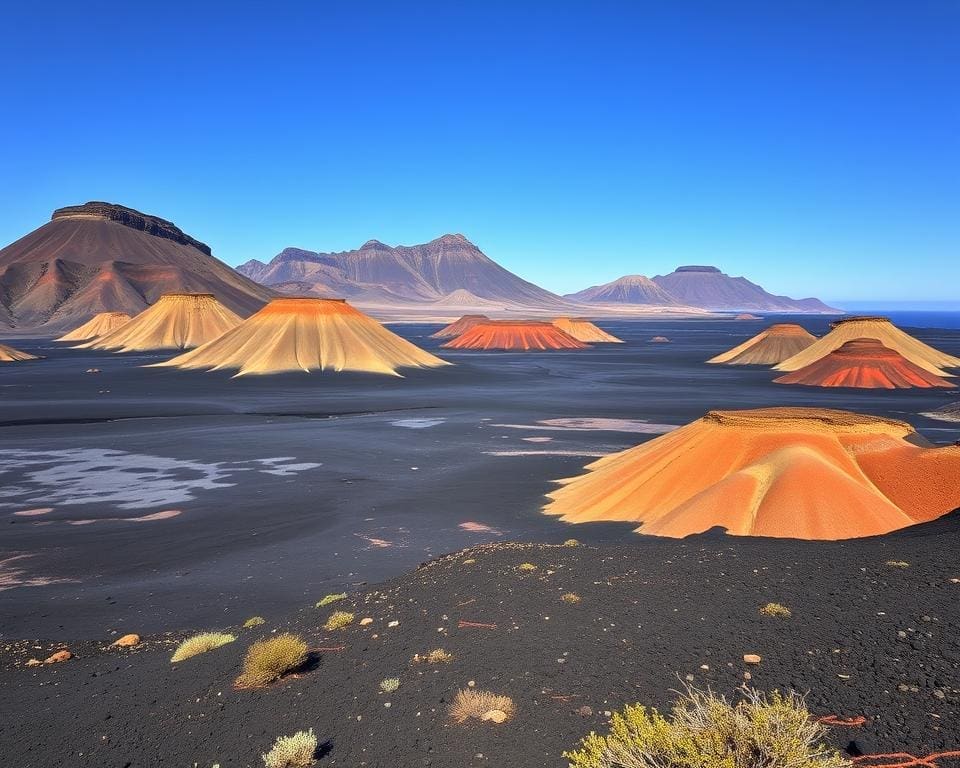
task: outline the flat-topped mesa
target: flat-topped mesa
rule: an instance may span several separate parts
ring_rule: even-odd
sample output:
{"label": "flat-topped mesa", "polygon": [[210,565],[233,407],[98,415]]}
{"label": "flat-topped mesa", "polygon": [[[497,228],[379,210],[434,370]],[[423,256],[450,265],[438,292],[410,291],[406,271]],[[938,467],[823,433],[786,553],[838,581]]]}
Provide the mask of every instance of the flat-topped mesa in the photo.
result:
{"label": "flat-topped mesa", "polygon": [[157,365],[186,369],[237,370],[236,376],[303,371],[349,371],[384,374],[399,376],[398,368],[433,368],[449,364],[405,340],[342,299],[304,297],[284,298],[273,300],[262,309],[223,335],[191,351]]}
{"label": "flat-topped mesa", "polygon": [[431,338],[442,339],[455,338],[479,323],[486,322],[491,319],[485,315],[479,314],[467,314],[433,334],[432,333]]}
{"label": "flat-topped mesa", "polygon": [[956,386],[943,378],[911,362],[898,352],[871,338],[862,338],[849,341],[823,357],[804,367],[775,379],[774,383],[824,387],[843,387],[869,389],[949,388]]}
{"label": "flat-topped mesa", "polygon": [[132,319],[129,314],[122,312],[100,312],[86,322],[55,340],[59,342],[78,341],[87,341],[107,334],[117,329]]}
{"label": "flat-topped mesa", "polygon": [[932,447],[905,422],[842,411],[814,408],[767,408],[743,411],[713,411],[686,426],[625,451],[611,454],[587,466],[584,475],[559,481],[560,488],[552,492],[544,511],[568,522],[615,521],[639,523],[638,533],[680,538],[719,527],[734,535],[834,540],[877,535],[934,519],[960,507],[960,446]]}
{"label": "flat-topped mesa", "polygon": [[675,272],[686,272],[709,273],[721,273],[720,269],[714,266],[702,265],[687,265],[683,266],[678,266],[675,270]]}
{"label": "flat-topped mesa", "polygon": [[910,362],[939,377],[949,377],[953,375],[943,369],[960,367],[960,358],[940,351],[911,336],[893,324],[887,317],[851,317],[833,323],[830,332],[800,352],[776,365],[775,370],[787,372],[797,371],[817,361],[851,341],[862,339],[873,339],[888,348],[897,352]]}
{"label": "flat-topped mesa", "polygon": [[443,348],[477,350],[522,351],[574,350],[588,349],[589,345],[579,341],[550,323],[537,321],[505,321],[487,321],[475,325],[456,338],[442,345]]}
{"label": "flat-topped mesa", "polygon": [[208,256],[212,255],[210,247],[186,234],[171,222],[118,204],[96,201],[92,201],[81,205],[63,207],[55,210],[50,220],[88,218],[103,219],[116,222],[151,235],[194,247]]}
{"label": "flat-topped mesa", "polygon": [[773,365],[781,362],[802,351],[815,342],[816,338],[800,325],[789,323],[782,323],[773,325],[742,343],[725,352],[710,359],[706,362],[713,364],[742,365]]}
{"label": "flat-topped mesa", "polygon": [[586,343],[624,343],[621,339],[603,330],[590,321],[584,318],[559,317],[552,321],[553,325],[579,341]]}
{"label": "flat-topped mesa", "polygon": [[241,318],[219,302],[212,293],[171,293],[162,295],[159,300],[128,322],[111,332],[76,347],[121,352],[185,349],[197,347],[226,333],[241,322]]}

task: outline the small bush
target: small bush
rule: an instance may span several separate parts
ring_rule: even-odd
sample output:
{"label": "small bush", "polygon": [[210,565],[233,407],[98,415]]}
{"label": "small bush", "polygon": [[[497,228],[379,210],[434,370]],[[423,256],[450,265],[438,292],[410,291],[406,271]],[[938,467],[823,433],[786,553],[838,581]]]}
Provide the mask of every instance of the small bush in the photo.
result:
{"label": "small bush", "polygon": [[317,739],[312,729],[305,731],[300,731],[291,736],[279,737],[269,752],[261,756],[266,768],[302,768],[311,765],[317,748]]}
{"label": "small bush", "polygon": [[324,629],[331,631],[343,628],[352,623],[354,619],[354,614],[349,612],[341,611],[337,611],[330,615],[330,616],[324,625]]}
{"label": "small bush", "polygon": [[201,633],[183,641],[176,649],[170,660],[173,663],[179,662],[197,655],[213,650],[236,640],[235,635],[224,633]]}
{"label": "small bush", "polygon": [[525,572],[531,572],[537,570],[537,565],[527,562],[518,565],[518,570]]}
{"label": "small bush", "polygon": [[394,693],[400,686],[400,682],[399,678],[388,678],[381,681],[380,688],[384,693]]}
{"label": "small bush", "polygon": [[329,594],[324,596],[321,600],[316,603],[316,608],[321,608],[347,598],[347,593],[339,593],[337,594]]}
{"label": "small bush", "polygon": [[906,568],[910,566],[909,562],[904,561],[900,560],[889,560],[885,562],[887,566],[902,568]]}
{"label": "small bush", "polygon": [[576,547],[581,543],[577,540],[572,538],[563,542],[563,547]]}
{"label": "small bush", "polygon": [[560,599],[564,602],[569,604],[573,604],[581,602],[581,597],[575,593],[569,592],[562,595]]}
{"label": "small bush", "polygon": [[774,692],[769,698],[760,692],[743,688],[743,699],[734,706],[712,692],[688,688],[675,705],[669,718],[639,705],[629,705],[612,717],[609,735],[602,736],[592,733],[581,741],[580,749],[565,754],[572,768],[661,768],[734,768],[760,766],[767,768],[848,768],[851,764],[835,750],[821,743],[827,729],[810,715],[801,696],[793,693],[784,695]]}
{"label": "small bush", "polygon": [[453,660],[453,655],[441,648],[430,651],[423,655],[415,654],[413,658],[413,663],[422,663],[434,664],[447,663]]}
{"label": "small bush", "polygon": [[492,719],[488,715],[494,712],[502,712],[505,716],[503,720],[509,719],[515,714],[515,705],[511,698],[486,691],[469,688],[459,690],[456,695],[449,709],[450,715],[457,723],[462,723],[471,718],[480,719]]}
{"label": "small bush", "polygon": [[283,675],[303,665],[307,657],[307,644],[298,636],[288,633],[283,633],[275,637],[253,643],[249,648],[243,663],[243,670],[235,683],[240,687],[257,687],[266,685],[278,679]]}
{"label": "small bush", "polygon": [[759,611],[762,615],[769,617],[784,618],[789,618],[793,615],[789,608],[779,603],[771,602],[760,608]]}
{"label": "small bush", "polygon": [[243,625],[244,629],[249,629],[265,624],[265,619],[259,616],[255,616],[246,620]]}

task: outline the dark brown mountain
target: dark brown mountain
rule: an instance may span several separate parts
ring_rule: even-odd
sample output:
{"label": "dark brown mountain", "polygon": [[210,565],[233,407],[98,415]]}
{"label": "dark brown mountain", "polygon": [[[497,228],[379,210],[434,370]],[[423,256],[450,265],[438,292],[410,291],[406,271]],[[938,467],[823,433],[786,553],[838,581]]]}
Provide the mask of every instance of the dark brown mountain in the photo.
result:
{"label": "dark brown mountain", "polygon": [[167,292],[210,292],[236,313],[246,316],[259,309],[274,293],[241,275],[212,256],[210,247],[182,232],[171,222],[111,203],[91,202],[55,210],[50,221],[0,251],[0,323],[18,330],[36,329],[53,331],[73,327],[104,311],[121,311],[134,316]]}
{"label": "dark brown mountain", "polygon": [[667,291],[645,276],[639,275],[628,275],[608,283],[591,287],[564,297],[573,301],[595,304],[631,304],[665,306],[678,306],[682,303]]}
{"label": "dark brown mountain", "polygon": [[713,310],[752,310],[768,312],[784,312],[837,314],[841,312],[814,298],[796,299],[771,294],[743,277],[731,277],[712,266],[681,266],[668,275],[654,277],[653,281],[672,295],[683,304]]}
{"label": "dark brown mountain", "polygon": [[320,253],[291,248],[285,249],[267,264],[254,260],[237,267],[241,273],[265,285],[276,286],[295,286],[299,292],[305,284],[316,283],[340,296],[366,302],[464,304],[466,296],[472,296],[484,302],[494,302],[503,306],[569,309],[570,303],[504,269],[462,235],[452,233],[421,245],[392,247],[372,239],[356,250],[337,253]]}

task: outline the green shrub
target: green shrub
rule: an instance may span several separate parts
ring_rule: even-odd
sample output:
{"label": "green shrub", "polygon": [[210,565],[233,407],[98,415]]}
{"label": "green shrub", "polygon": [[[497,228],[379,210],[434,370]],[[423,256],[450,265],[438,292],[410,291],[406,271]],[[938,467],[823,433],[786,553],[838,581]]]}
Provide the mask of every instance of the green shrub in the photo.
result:
{"label": "green shrub", "polygon": [[316,608],[321,608],[336,602],[343,600],[347,598],[347,593],[339,593],[337,594],[329,594],[324,596],[321,600],[316,603]]}
{"label": "green shrub", "polygon": [[769,696],[745,687],[742,700],[733,706],[715,693],[689,688],[674,706],[669,719],[640,705],[629,705],[612,717],[609,735],[602,736],[592,733],[583,739],[579,749],[565,754],[572,768],[848,768],[851,764],[835,750],[821,743],[827,729],[811,716],[801,696],[793,693],[782,695],[776,692]]}
{"label": "green shrub", "polygon": [[235,682],[240,687],[257,687],[266,685],[278,679],[283,675],[303,665],[307,657],[307,644],[298,636],[288,633],[283,633],[275,637],[255,642],[249,648],[243,663],[242,673]]}
{"label": "green shrub", "polygon": [[380,688],[384,693],[394,693],[400,686],[400,682],[399,678],[388,678],[381,681]]}
{"label": "green shrub", "polygon": [[793,615],[789,608],[779,603],[771,602],[760,608],[760,613],[765,616],[780,618],[789,618]]}
{"label": "green shrub", "polygon": [[303,768],[312,764],[317,747],[317,739],[312,729],[305,731],[300,731],[291,736],[279,737],[269,752],[261,756],[266,768]]}
{"label": "green shrub", "polygon": [[259,616],[255,616],[246,620],[243,625],[243,628],[248,629],[256,627],[265,624],[265,619]]}
{"label": "green shrub", "polygon": [[354,614],[349,612],[341,611],[335,611],[328,619],[324,625],[324,629],[331,631],[343,628],[352,623],[354,619]]}
{"label": "green shrub", "polygon": [[179,644],[170,660],[173,663],[179,662],[197,655],[213,650],[236,640],[235,635],[224,633],[211,633],[198,634],[184,641]]}
{"label": "green shrub", "polygon": [[537,565],[527,562],[523,562],[518,566],[518,570],[525,572],[531,572],[537,570]]}

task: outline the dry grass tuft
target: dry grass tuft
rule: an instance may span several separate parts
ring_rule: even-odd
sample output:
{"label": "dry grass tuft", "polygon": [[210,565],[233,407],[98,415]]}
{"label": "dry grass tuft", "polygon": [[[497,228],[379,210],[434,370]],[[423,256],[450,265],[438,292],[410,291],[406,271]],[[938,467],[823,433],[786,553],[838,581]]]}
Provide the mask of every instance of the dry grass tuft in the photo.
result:
{"label": "dry grass tuft", "polygon": [[515,704],[511,698],[486,691],[469,688],[458,691],[449,709],[449,713],[455,722],[462,723],[471,718],[482,719],[490,712],[502,712],[507,720],[512,718],[515,712]]}
{"label": "dry grass tuft", "polygon": [[790,618],[792,614],[791,610],[782,604],[774,602],[770,602],[759,609],[760,614],[768,617],[785,618]]}
{"label": "dry grass tuft", "polygon": [[335,611],[328,619],[324,625],[325,630],[331,631],[343,628],[351,624],[354,619],[354,614],[349,612],[341,611]]}
{"label": "dry grass tuft", "polygon": [[298,636],[288,633],[283,633],[275,637],[253,643],[249,648],[243,663],[243,670],[235,682],[238,687],[248,688],[265,686],[303,665],[307,658],[307,644]]}
{"label": "dry grass tuft", "polygon": [[742,688],[742,699],[734,705],[712,692],[688,687],[667,717],[639,705],[629,705],[612,717],[609,735],[603,736],[592,733],[583,739],[578,750],[564,754],[572,768],[729,768],[758,765],[767,768],[850,768],[851,764],[835,749],[822,743],[828,729],[810,714],[802,697],[793,693],[782,695],[776,692],[769,696],[748,688]]}
{"label": "dry grass tuft", "polygon": [[319,601],[315,605],[316,608],[321,608],[347,598],[347,593],[339,593],[335,594],[327,594]]}
{"label": "dry grass tuft", "polygon": [[580,545],[579,541],[573,538],[563,541],[563,547],[576,547]]}
{"label": "dry grass tuft", "polygon": [[432,664],[449,663],[454,659],[453,655],[441,648],[430,651],[423,655],[415,654],[412,660],[413,663],[425,663]]}
{"label": "dry grass tuft", "polygon": [[255,616],[246,620],[243,625],[243,628],[249,629],[265,624],[265,619],[259,616]]}
{"label": "dry grass tuft", "polygon": [[537,565],[527,562],[523,562],[518,566],[518,570],[525,572],[531,572],[537,570]]}
{"label": "dry grass tuft", "polygon": [[908,562],[900,560],[889,560],[884,563],[888,566],[902,568],[906,568],[910,565]]}
{"label": "dry grass tuft", "polygon": [[298,732],[292,736],[279,737],[269,752],[261,756],[266,768],[304,768],[313,764],[317,746],[317,739],[312,729]]}
{"label": "dry grass tuft", "polygon": [[581,597],[575,593],[569,592],[562,595],[560,599],[564,602],[569,604],[573,604],[581,602]]}
{"label": "dry grass tuft", "polygon": [[235,635],[224,633],[201,633],[181,642],[170,659],[171,663],[176,663],[200,654],[213,650],[236,640]]}

